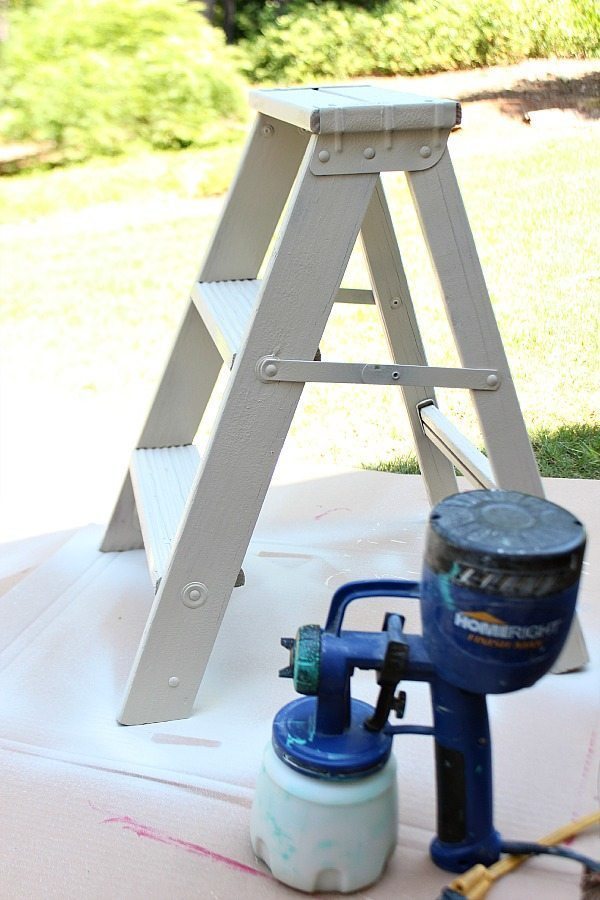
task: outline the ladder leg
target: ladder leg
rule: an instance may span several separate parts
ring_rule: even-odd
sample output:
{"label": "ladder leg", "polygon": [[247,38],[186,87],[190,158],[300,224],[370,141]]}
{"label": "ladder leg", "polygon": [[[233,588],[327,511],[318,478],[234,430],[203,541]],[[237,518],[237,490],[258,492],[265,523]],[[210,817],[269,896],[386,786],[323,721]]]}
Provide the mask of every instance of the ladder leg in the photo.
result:
{"label": "ladder leg", "polygon": [[309,133],[260,113],[256,119],[242,159],[229,193],[198,278],[201,281],[212,281],[256,278],[300,166],[309,138]]}
{"label": "ladder leg", "polygon": [[[496,483],[500,488],[517,490],[539,496],[544,494],[542,483],[527,433],[465,210],[447,149],[438,164],[427,171],[407,173],[408,181],[441,290],[462,363],[466,366],[495,368],[500,372],[501,384],[496,392],[474,392],[473,396]],[[568,640],[553,670],[559,672],[580,668],[589,660],[579,621],[575,618]]]}
{"label": "ladder leg", "polygon": [[144,548],[143,540],[130,474],[127,472],[116,503],[100,547],[101,552],[124,551]]}
{"label": "ladder leg", "polygon": [[[376,302],[380,311],[393,360],[398,363],[426,366],[427,362],[411,296],[382,182],[379,177],[361,229],[364,249]],[[416,404],[429,400],[435,400],[434,388],[418,387],[401,387],[402,393],[414,439],[416,451],[430,501],[433,505],[458,490],[453,466],[441,451],[424,435]]]}
{"label": "ladder leg", "polygon": [[[285,204],[308,142],[308,133],[260,114],[249,138],[243,159],[226,201],[223,212],[198,278],[205,281],[256,277]],[[220,371],[222,360],[194,304],[189,303],[137,446],[141,449],[184,445],[192,442]],[[130,478],[127,474],[101,546],[103,551],[126,550],[143,546]]]}
{"label": "ladder leg", "polygon": [[427,171],[407,173],[407,179],[440,288],[461,361],[465,367],[490,367],[498,370],[501,382],[497,391],[471,392],[497,486],[543,496],[540,476],[529,440],[467,217],[448,151],[446,151],[439,162]]}
{"label": "ladder leg", "polygon": [[120,721],[127,725],[182,718],[189,715],[208,659],[303,387],[301,383],[262,383],[256,373],[257,360],[269,355],[313,359],[376,181],[376,175],[313,176],[308,165],[317,137],[310,144],[258,300],[256,312],[245,344],[236,358],[219,417],[203,465],[199,471],[176,540],[172,559],[155,599],[130,678]]}

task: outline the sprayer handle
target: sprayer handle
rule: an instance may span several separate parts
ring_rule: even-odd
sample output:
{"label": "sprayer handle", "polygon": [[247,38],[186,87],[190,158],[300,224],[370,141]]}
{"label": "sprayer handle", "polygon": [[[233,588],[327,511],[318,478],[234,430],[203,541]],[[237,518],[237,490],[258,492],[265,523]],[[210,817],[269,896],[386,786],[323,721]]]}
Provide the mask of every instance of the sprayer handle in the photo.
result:
{"label": "sprayer handle", "polygon": [[389,597],[418,599],[420,595],[420,582],[396,579],[382,579],[380,580],[354,581],[341,586],[334,594],[332,598],[324,631],[339,636],[343,619],[346,609],[350,603],[356,600],[372,597]]}
{"label": "sprayer handle", "polygon": [[431,684],[434,721],[437,788],[437,835],[430,848],[433,861],[443,869],[461,873],[476,864],[490,865],[498,859],[500,851],[500,838],[493,825],[492,772],[490,735],[485,694],[471,693],[455,687],[437,677]]}

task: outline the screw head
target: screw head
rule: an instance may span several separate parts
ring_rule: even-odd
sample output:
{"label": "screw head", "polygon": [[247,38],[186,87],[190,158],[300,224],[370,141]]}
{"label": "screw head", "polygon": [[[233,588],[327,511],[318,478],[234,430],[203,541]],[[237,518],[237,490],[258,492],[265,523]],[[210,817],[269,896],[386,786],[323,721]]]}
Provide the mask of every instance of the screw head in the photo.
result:
{"label": "screw head", "polygon": [[319,161],[322,163],[326,163],[330,160],[330,155],[329,151],[325,150],[321,150],[318,155]]}
{"label": "screw head", "polygon": [[368,147],[363,150],[363,157],[368,160],[370,160],[374,158],[376,154],[376,150],[372,147]]}
{"label": "screw head", "polygon": [[168,683],[170,687],[174,688],[178,687],[178,686],[180,682],[178,677],[177,676],[173,676],[168,679]]}
{"label": "screw head", "polygon": [[427,146],[429,145],[425,145],[421,147],[419,152],[422,158],[426,159],[430,157],[432,153],[431,147]]}
{"label": "screw head", "polygon": [[192,582],[184,587],[181,594],[184,605],[189,608],[194,609],[202,606],[208,598],[208,589],[205,584],[198,582]]}

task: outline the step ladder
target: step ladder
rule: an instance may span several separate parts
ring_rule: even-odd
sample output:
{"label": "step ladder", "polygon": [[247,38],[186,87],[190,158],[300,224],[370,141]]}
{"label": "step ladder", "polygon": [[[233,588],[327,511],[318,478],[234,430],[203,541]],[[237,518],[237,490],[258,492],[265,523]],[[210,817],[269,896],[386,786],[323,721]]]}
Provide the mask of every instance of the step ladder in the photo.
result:
{"label": "step ladder", "polygon": [[[313,381],[399,385],[407,410],[421,469],[432,504],[457,490],[454,465],[477,487],[515,489],[541,496],[543,491],[447,147],[448,134],[461,118],[456,101],[425,98],[367,86],[253,91],[250,96],[257,115],[247,147],[199,275],[101,547],[105,552],[145,547],[156,595],[128,683],[119,721],[135,725],[188,717],[234,585],[240,582],[241,565],[305,382]],[[438,281],[463,368],[428,367],[380,173],[404,170]],[[317,348],[335,301],[377,303],[394,365],[322,362]],[[462,436],[438,408],[433,387],[462,387],[471,391],[488,454],[484,456]],[[193,441],[224,362],[230,371],[223,400],[202,460]],[[373,291],[343,291],[339,287],[360,230]],[[568,644],[566,668],[580,667],[587,658],[578,626]],[[257,277],[274,236],[275,242],[262,280]]]}

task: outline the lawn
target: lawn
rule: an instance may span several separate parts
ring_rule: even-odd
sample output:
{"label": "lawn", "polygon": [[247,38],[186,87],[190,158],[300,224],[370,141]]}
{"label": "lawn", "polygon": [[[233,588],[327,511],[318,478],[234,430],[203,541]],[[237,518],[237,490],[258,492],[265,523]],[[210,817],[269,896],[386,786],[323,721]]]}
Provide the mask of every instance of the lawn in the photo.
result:
{"label": "lawn", "polygon": [[[1,319],[4,375],[17,391],[41,384],[56,397],[84,397],[89,404],[112,404],[116,421],[128,420],[133,433],[152,391],[222,200],[208,195],[224,188],[232,176],[240,145],[233,143],[201,153],[160,154],[0,179],[0,263],[3,273]],[[509,146],[492,140],[471,146],[464,135],[451,136],[455,165],[528,427],[551,461],[544,474],[600,477],[598,353],[600,285],[597,128],[583,127],[551,132]],[[289,441],[290,456],[300,463],[327,462],[346,465],[388,465],[411,454],[412,442],[397,388],[311,386],[306,387]],[[386,186],[430,362],[443,365],[455,364],[447,326],[402,175],[387,177]],[[384,339],[373,307],[336,306],[321,345],[324,359],[388,362]],[[477,429],[467,396],[461,392],[439,391],[440,404],[478,442]],[[360,253],[353,254],[345,284],[367,286]]]}

